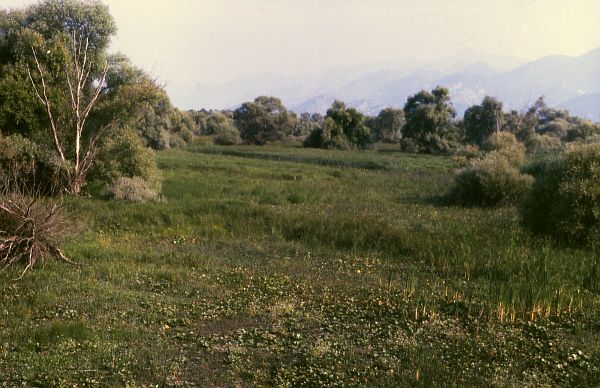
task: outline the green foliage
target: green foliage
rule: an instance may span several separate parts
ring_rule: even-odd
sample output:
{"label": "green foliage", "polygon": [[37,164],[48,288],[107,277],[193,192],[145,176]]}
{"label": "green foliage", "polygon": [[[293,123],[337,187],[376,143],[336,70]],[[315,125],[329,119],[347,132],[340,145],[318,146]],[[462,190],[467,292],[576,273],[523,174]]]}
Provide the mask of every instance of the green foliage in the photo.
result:
{"label": "green foliage", "polygon": [[495,132],[482,143],[482,150],[486,152],[488,156],[494,156],[504,157],[512,165],[519,168],[524,164],[526,160],[525,147],[522,143],[518,141],[515,135],[509,132],[502,131],[500,132]]}
{"label": "green foliage", "polygon": [[293,136],[299,137],[305,139],[313,133],[313,131],[320,129],[323,125],[324,118],[321,114],[317,113],[309,114],[311,113],[302,113],[299,118],[298,123],[296,127],[293,132]]}
{"label": "green foliage", "polygon": [[[87,173],[94,163],[101,137],[106,133],[138,122],[140,111],[167,96],[144,72],[130,65],[123,55],[108,55],[107,49],[116,28],[107,6],[96,1],[86,2],[71,0],[48,0],[23,9],[3,13],[0,46],[0,121],[4,133],[22,135],[32,142],[46,159],[59,166],[64,179],[59,181],[64,191],[77,194],[86,183]],[[191,141],[191,132],[186,126],[192,122],[175,111],[174,132],[183,141]]]}
{"label": "green foliage", "polygon": [[520,204],[531,187],[534,180],[530,175],[522,174],[503,157],[494,156],[474,161],[467,167],[457,172],[454,185],[449,195],[450,200],[455,203],[472,206],[491,206]]}
{"label": "green foliage", "polygon": [[321,128],[314,129],[304,143],[305,147],[309,147],[331,149],[349,149],[357,147],[363,149],[367,148],[371,143],[370,130],[365,124],[365,116],[353,108],[347,108],[343,102],[335,100],[328,110]]}
{"label": "green foliage", "polygon": [[221,145],[232,145],[239,144],[242,142],[239,131],[233,124],[230,120],[224,123],[215,130],[213,140],[214,144]]}
{"label": "green foliage", "polygon": [[453,203],[471,206],[491,206],[520,204],[528,193],[535,179],[530,175],[521,173],[520,168],[525,162],[525,147],[519,142],[513,134],[506,132],[495,132],[484,143],[482,148],[488,152],[483,157],[470,160],[466,166],[457,171],[454,183],[448,195],[448,199]]}
{"label": "green foliage", "polygon": [[25,136],[31,136],[42,127],[45,123],[42,110],[31,91],[29,82],[23,75],[23,69],[19,66],[9,66],[5,65],[1,67],[3,73],[0,77],[0,127],[5,134],[22,134]]}
{"label": "green foliage", "polygon": [[296,115],[292,112],[288,112],[287,110],[278,98],[265,96],[259,96],[252,102],[246,102],[239,108],[234,111],[233,118],[242,138],[246,143],[253,144],[263,145],[270,142],[281,141],[291,134],[296,125],[297,119]]}
{"label": "green foliage", "polygon": [[402,136],[401,130],[405,123],[404,116],[404,111],[402,110],[391,108],[384,108],[377,116],[367,120],[366,124],[371,130],[371,134],[373,141],[377,142],[394,143],[398,143]]}
{"label": "green foliage", "polygon": [[464,167],[473,159],[478,158],[483,154],[478,146],[472,144],[468,144],[459,148],[454,152],[453,157],[454,161],[456,162],[459,167]]}
{"label": "green foliage", "polygon": [[221,128],[233,125],[233,119],[220,112],[215,112],[209,116],[206,120],[206,129],[204,134],[209,135],[215,135]]}
{"label": "green foliage", "polygon": [[504,114],[502,110],[502,103],[493,97],[486,96],[480,105],[474,105],[465,111],[464,116],[463,125],[465,140],[470,143],[480,145],[493,133],[503,129],[503,118]]}
{"label": "green foliage", "polygon": [[546,134],[541,135],[537,134],[533,134],[526,139],[526,146],[528,153],[533,154],[551,152],[559,149],[563,146],[559,137],[553,136]]}
{"label": "green foliage", "polygon": [[576,123],[572,128],[567,131],[567,136],[566,141],[584,140],[591,137],[600,135],[600,124],[589,122],[591,121],[581,121]]}
{"label": "green foliage", "polygon": [[535,233],[548,235],[560,240],[573,243],[582,243],[598,241],[600,230],[600,143],[572,144],[567,146],[563,154],[556,158],[551,158],[538,164],[535,169],[537,173],[536,182],[522,209],[523,224]]}
{"label": "green foliage", "polygon": [[154,154],[151,150],[145,147],[140,139],[133,130],[124,129],[114,132],[111,136],[107,136],[101,146],[95,163],[92,169],[89,173],[89,180],[100,182],[104,186],[109,185],[113,185],[121,178],[132,178],[136,177],[144,181],[154,192],[160,192],[161,182],[162,178],[156,164]]}
{"label": "green foliage", "polygon": [[180,111],[173,107],[165,91],[160,87],[142,70],[132,65],[127,58],[121,55],[115,55],[110,57],[111,66],[107,78],[107,97],[99,104],[96,115],[101,122],[117,117],[122,126],[129,126],[135,129],[146,145],[154,149],[164,149],[185,144],[191,142],[195,125],[191,113]]}
{"label": "green foliage", "polygon": [[423,90],[415,95],[408,98],[404,108],[404,114],[406,122],[403,128],[403,138],[407,141],[404,143],[415,147],[417,151],[421,153],[444,154],[449,153],[456,145],[457,136],[456,129],[450,120],[455,117],[456,113],[450,101],[449,93],[448,89],[439,86],[430,92]]}
{"label": "green foliage", "polygon": [[566,119],[562,118],[557,118],[542,124],[538,127],[537,132],[543,135],[554,137],[559,139],[563,139],[567,137],[568,133],[572,128],[572,125]]}
{"label": "green foliage", "polygon": [[50,194],[58,192],[65,182],[69,166],[65,166],[60,160],[54,157],[43,150],[35,143],[17,134],[9,136],[0,136],[0,191],[2,188],[2,182],[10,182],[16,186],[21,191],[32,191],[46,194]]}

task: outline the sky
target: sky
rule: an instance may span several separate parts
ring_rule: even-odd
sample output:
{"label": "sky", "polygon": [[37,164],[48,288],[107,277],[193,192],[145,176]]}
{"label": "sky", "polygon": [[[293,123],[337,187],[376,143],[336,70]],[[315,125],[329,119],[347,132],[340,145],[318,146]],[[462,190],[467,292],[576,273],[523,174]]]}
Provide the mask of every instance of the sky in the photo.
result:
{"label": "sky", "polygon": [[[386,0],[102,0],[109,8],[119,28],[111,49],[124,53],[137,65],[150,72],[164,82],[176,105],[178,101],[177,90],[181,90],[185,84],[218,84],[251,74],[274,73],[288,75],[314,73],[343,65],[410,60],[427,61],[451,55],[466,49],[512,56],[529,60],[552,54],[579,55],[600,46],[600,0],[430,0],[426,1]],[[18,7],[36,2],[32,0],[0,0],[0,7]]]}

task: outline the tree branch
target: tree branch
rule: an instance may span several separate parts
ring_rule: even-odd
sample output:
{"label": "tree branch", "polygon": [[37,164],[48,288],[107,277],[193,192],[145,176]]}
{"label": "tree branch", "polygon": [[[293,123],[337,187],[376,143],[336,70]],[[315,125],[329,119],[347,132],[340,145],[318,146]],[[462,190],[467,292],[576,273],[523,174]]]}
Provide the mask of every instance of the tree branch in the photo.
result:
{"label": "tree branch", "polygon": [[33,46],[31,46],[34,58],[41,80],[43,95],[43,100],[38,92],[28,67],[28,74],[33,86],[36,93],[46,108],[47,114],[49,118],[53,135],[55,146],[60,156],[62,161],[65,161],[65,158],[63,150],[58,138],[58,132],[54,117],[53,116],[50,101],[47,94],[47,90],[44,73],[38,60],[35,50]]}

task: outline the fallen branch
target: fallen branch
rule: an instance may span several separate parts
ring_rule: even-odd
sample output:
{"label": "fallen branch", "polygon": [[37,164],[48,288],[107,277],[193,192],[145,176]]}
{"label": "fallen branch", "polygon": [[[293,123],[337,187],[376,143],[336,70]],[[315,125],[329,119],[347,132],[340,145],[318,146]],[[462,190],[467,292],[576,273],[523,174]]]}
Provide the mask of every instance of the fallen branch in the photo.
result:
{"label": "fallen branch", "polygon": [[22,278],[25,273],[39,262],[52,258],[72,264],[76,264],[66,257],[56,244],[56,240],[65,233],[65,223],[62,215],[63,205],[52,199],[47,200],[43,205],[36,196],[31,197],[17,193],[0,195],[0,265],[3,270],[19,262],[26,262],[25,267],[19,278]]}

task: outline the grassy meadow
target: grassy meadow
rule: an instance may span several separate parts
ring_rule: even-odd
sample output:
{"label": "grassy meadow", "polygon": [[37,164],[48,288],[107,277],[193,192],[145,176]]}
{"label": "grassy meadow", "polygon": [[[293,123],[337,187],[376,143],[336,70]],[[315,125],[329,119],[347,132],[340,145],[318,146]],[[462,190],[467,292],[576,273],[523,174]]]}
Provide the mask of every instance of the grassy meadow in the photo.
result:
{"label": "grassy meadow", "polygon": [[157,155],[164,178],[162,202],[137,204],[90,198],[66,198],[75,233],[63,243],[65,253],[80,266],[49,262],[18,280],[22,267],[0,272],[0,385],[58,386],[455,386],[600,386],[600,246],[577,250],[532,237],[520,228],[517,208],[465,208],[440,205],[439,197],[451,186],[455,166],[451,158],[401,153],[390,147],[375,151],[330,151],[289,147],[220,147],[197,144],[186,150],[161,151]]}

